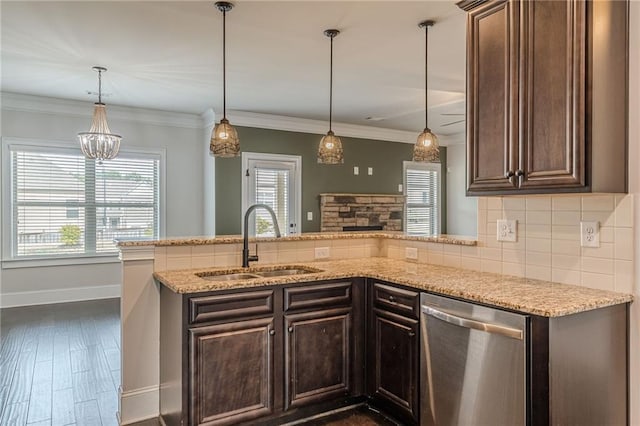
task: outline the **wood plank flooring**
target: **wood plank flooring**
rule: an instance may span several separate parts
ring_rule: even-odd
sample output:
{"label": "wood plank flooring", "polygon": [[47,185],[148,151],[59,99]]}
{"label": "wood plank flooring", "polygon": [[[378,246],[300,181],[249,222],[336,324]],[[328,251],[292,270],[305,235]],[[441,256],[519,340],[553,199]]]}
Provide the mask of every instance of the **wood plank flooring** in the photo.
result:
{"label": "wood plank flooring", "polygon": [[39,425],[63,426],[68,425],[86,426],[95,425],[106,426],[117,425],[116,411],[118,407],[117,389],[120,385],[120,322],[119,299],[102,300],[4,309],[0,310],[0,426]]}

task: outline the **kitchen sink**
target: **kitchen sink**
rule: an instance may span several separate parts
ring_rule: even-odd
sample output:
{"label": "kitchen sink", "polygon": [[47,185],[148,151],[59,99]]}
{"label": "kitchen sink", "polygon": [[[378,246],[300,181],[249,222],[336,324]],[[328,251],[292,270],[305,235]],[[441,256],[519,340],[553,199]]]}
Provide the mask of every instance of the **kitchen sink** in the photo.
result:
{"label": "kitchen sink", "polygon": [[321,272],[319,269],[302,267],[286,267],[265,268],[266,270],[252,268],[246,272],[242,271],[220,272],[208,272],[197,274],[202,279],[210,281],[227,281],[244,280],[276,277],[298,275]]}

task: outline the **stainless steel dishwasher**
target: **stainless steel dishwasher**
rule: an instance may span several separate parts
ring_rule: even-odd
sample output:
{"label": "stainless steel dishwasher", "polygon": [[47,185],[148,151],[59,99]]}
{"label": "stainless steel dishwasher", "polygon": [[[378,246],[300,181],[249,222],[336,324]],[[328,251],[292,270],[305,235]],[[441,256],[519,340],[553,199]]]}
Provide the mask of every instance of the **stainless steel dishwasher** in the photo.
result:
{"label": "stainless steel dishwasher", "polygon": [[430,294],[422,293],[421,298],[421,425],[452,426],[513,426],[526,424],[526,366],[527,316],[503,311]]}

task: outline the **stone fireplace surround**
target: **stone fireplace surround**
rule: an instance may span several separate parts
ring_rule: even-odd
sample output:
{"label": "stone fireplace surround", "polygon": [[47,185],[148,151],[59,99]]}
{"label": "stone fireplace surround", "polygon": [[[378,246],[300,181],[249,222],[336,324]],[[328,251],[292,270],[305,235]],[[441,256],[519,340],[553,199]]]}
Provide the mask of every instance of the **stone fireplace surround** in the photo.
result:
{"label": "stone fireplace surround", "polygon": [[345,227],[357,226],[361,227],[382,226],[382,230],[389,231],[399,231],[403,230],[404,195],[390,194],[365,194],[343,193],[325,193],[320,195],[321,227],[321,232],[340,232]]}

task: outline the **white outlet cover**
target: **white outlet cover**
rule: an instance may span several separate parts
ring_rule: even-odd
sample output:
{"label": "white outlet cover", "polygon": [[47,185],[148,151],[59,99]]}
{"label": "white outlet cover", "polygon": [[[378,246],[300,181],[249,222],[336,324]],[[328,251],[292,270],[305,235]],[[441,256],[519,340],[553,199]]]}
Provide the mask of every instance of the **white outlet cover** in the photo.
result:
{"label": "white outlet cover", "polygon": [[315,259],[325,259],[330,257],[330,248],[328,247],[317,247],[319,248],[315,248]]}
{"label": "white outlet cover", "polygon": [[588,222],[580,222],[580,238],[582,247],[590,247],[595,248],[600,247],[600,225],[598,221],[590,221]]}
{"label": "white outlet cover", "polygon": [[417,260],[418,258],[418,249],[416,248],[406,247],[405,250],[405,257],[406,259]]}
{"label": "white outlet cover", "polygon": [[368,167],[368,175],[371,175],[369,176],[373,175],[373,167]]}
{"label": "white outlet cover", "polygon": [[502,219],[497,221],[497,241],[516,242],[517,240],[517,220],[510,220]]}
{"label": "white outlet cover", "polygon": [[313,212],[309,211],[308,213],[307,211],[307,219],[308,221],[312,221],[313,219]]}
{"label": "white outlet cover", "polygon": [[353,169],[354,176],[355,175],[359,175],[359,168],[358,166],[354,166]]}
{"label": "white outlet cover", "polygon": [[402,193],[403,191],[403,184],[398,184],[398,192]]}

